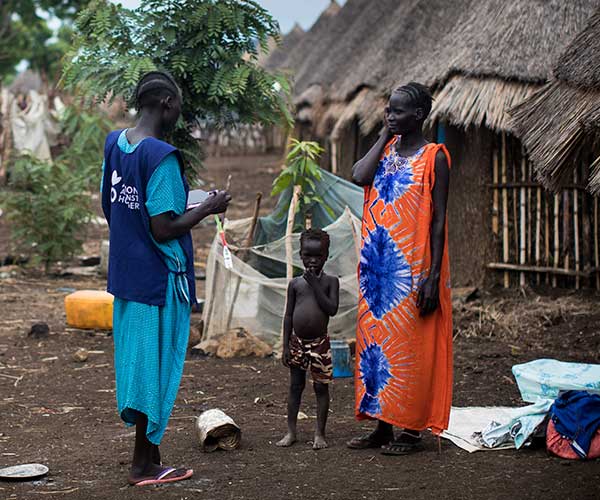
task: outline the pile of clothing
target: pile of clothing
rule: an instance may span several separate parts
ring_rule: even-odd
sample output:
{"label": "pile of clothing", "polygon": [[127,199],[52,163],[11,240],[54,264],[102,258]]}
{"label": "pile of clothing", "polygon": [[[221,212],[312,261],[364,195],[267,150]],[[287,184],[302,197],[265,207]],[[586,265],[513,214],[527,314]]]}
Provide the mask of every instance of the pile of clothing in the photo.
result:
{"label": "pile of clothing", "polygon": [[549,413],[550,417],[546,431],[546,443],[548,451],[560,457],[568,459],[592,459],[600,457],[600,396],[596,394],[591,394],[586,391],[578,391],[572,390],[564,393],[557,399],[551,407]]}
{"label": "pile of clothing", "polygon": [[483,407],[451,408],[449,428],[441,435],[469,452],[498,449],[515,448],[519,449],[530,444],[535,437],[543,437],[548,451],[563,458],[580,459],[590,459],[600,457],[600,365],[562,362],[550,359],[541,359],[512,367],[512,371],[524,401],[534,404],[518,408],[498,407]]}

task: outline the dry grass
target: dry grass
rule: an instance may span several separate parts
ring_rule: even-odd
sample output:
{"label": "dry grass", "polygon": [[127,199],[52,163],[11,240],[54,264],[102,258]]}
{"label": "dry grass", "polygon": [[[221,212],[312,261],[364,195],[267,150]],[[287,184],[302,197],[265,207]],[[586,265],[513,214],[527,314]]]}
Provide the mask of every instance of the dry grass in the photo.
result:
{"label": "dry grass", "polygon": [[475,78],[455,74],[435,96],[434,107],[429,119],[432,124],[441,119],[455,125],[465,127],[471,126],[486,127],[499,132],[512,130],[511,118],[507,111],[532,95],[540,86],[520,82],[503,80],[498,78]]}
{"label": "dry grass", "polygon": [[580,87],[600,89],[600,6],[590,18],[585,29],[580,33],[576,37],[559,58],[558,63],[554,72],[558,79],[574,86]]}
{"label": "dry grass", "polygon": [[597,108],[600,97],[600,91],[573,87],[556,80],[547,85],[525,102],[512,110],[516,130],[527,150],[529,156],[534,164],[538,179],[549,189],[556,190],[567,180],[572,178],[572,169],[582,148],[589,145],[588,136],[585,132],[583,124],[592,111]]}
{"label": "dry grass", "polygon": [[[512,111],[515,121],[515,126],[534,164],[538,177],[547,188],[556,190],[571,177],[573,166],[578,161],[582,151],[594,149],[593,144],[600,141],[600,51],[600,8],[590,19],[588,25],[573,41],[562,54],[554,71],[557,78],[532,97]],[[593,193],[600,194],[600,170],[597,165],[600,163],[597,159],[592,166],[592,174],[590,180],[590,189]],[[596,145],[595,158],[600,154],[599,147]]]}
{"label": "dry grass", "polygon": [[454,336],[467,338],[474,337],[494,337],[509,341],[513,341],[533,333],[538,333],[545,329],[558,324],[568,322],[570,318],[581,315],[591,315],[596,312],[594,302],[579,296],[565,296],[556,298],[537,296],[529,297],[515,295],[510,297],[478,299],[470,302],[459,300],[453,300],[454,326]]}

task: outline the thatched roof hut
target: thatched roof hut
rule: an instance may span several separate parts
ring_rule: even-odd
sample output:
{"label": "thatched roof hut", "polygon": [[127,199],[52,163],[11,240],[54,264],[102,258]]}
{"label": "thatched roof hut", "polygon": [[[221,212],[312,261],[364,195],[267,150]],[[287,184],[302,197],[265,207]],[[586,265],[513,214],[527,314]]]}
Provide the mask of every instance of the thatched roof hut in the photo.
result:
{"label": "thatched roof hut", "polygon": [[[538,177],[546,187],[556,190],[573,176],[573,166],[580,162],[590,163],[595,159],[589,186],[592,192],[600,194],[600,12],[599,8],[591,17],[586,27],[573,41],[561,55],[554,69],[555,78],[532,97],[513,111],[516,127],[534,164]],[[593,156],[589,155],[590,151],[596,152]]]}
{"label": "thatched roof hut", "polygon": [[264,63],[264,67],[269,70],[285,70],[284,64],[289,55],[295,48],[305,34],[305,32],[297,22],[290,31],[283,38],[280,44],[268,52],[270,54]]}
{"label": "thatched roof hut", "polygon": [[[286,61],[295,74],[295,97],[299,138],[319,140],[326,148],[325,165],[340,175],[348,177],[353,163],[372,146],[382,121],[384,103],[392,88],[410,81],[421,81],[434,89],[435,100],[430,120],[432,140],[447,143],[453,158],[453,176],[461,180],[453,185],[449,200],[449,239],[455,285],[477,285],[504,275],[503,285],[527,283],[525,278],[578,287],[585,280],[596,278],[600,289],[600,274],[584,241],[592,226],[588,217],[591,203],[576,187],[559,198],[545,192],[533,179],[531,168],[508,110],[533,96],[552,78],[553,63],[584,27],[598,5],[598,0],[511,0],[503,3],[496,0],[348,0],[340,11],[311,29]],[[600,123],[600,108],[589,115],[589,123]],[[573,66],[568,74],[582,73]]]}
{"label": "thatched roof hut", "polygon": [[321,58],[323,54],[321,45],[321,41],[327,34],[336,16],[341,10],[340,5],[334,0],[332,0],[327,8],[321,14],[309,31],[304,34],[299,41],[289,52],[285,58],[282,58],[277,66],[272,66],[272,69],[287,69],[292,71],[294,75],[298,75],[299,71],[305,66],[307,60],[318,55],[319,51]]}
{"label": "thatched roof hut", "polygon": [[524,0],[505,2],[487,0],[473,3],[457,23],[456,28],[440,43],[440,54],[436,59],[446,66],[443,76],[432,83],[438,90],[432,116],[432,122],[439,119],[464,127],[471,125],[487,127],[498,132],[513,130],[508,110],[530,96],[552,77],[552,63],[581,30],[597,5],[596,0],[574,0],[566,2],[562,0]]}
{"label": "thatched roof hut", "polygon": [[286,62],[295,74],[295,101],[298,122],[312,125],[313,132],[321,139],[331,137],[335,141],[358,119],[361,135],[367,136],[381,123],[381,113],[373,113],[374,109],[382,109],[390,90],[401,77],[417,78],[417,69],[419,78],[434,81],[439,72],[438,64],[419,65],[420,59],[430,59],[437,44],[469,5],[472,0],[458,0],[450,5],[446,0],[377,0],[348,0],[334,17],[325,11],[326,20],[316,23]]}

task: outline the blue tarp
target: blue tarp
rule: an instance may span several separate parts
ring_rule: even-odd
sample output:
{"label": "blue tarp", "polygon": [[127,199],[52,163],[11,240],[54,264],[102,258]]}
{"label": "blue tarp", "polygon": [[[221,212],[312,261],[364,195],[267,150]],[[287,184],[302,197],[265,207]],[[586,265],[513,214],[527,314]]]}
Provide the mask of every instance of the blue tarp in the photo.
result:
{"label": "blue tarp", "polygon": [[[316,204],[311,207],[312,221],[312,226],[316,228],[322,228],[331,224],[341,216],[347,205],[356,217],[362,218],[362,210],[364,194],[363,188],[357,186],[327,171],[320,169],[322,177],[320,181],[316,181],[316,192],[333,211],[333,218],[320,204]],[[277,205],[271,215],[259,218],[254,241],[255,246],[262,245],[277,240],[285,235],[287,220],[287,213],[293,191],[291,187],[281,193]],[[298,214],[295,224],[303,224]]]}

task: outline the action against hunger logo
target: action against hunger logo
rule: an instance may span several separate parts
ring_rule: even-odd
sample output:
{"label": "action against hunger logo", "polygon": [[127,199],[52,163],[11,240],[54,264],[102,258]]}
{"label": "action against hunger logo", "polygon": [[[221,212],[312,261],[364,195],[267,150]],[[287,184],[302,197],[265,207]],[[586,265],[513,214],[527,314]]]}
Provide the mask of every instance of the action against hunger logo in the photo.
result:
{"label": "action against hunger logo", "polygon": [[133,186],[128,186],[124,183],[118,192],[115,186],[116,186],[120,183],[122,179],[116,171],[112,171],[111,186],[111,203],[117,202],[125,204],[130,210],[139,210],[139,198],[137,189]]}

